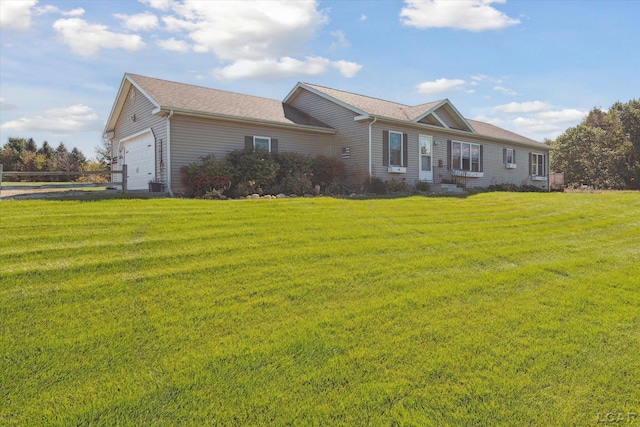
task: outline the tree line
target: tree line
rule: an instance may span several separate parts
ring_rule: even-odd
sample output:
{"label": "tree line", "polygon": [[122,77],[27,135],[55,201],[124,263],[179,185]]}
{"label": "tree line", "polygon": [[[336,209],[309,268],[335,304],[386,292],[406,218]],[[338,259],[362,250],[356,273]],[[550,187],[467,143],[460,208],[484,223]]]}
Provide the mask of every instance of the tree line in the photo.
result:
{"label": "tree line", "polygon": [[632,100],[626,103],[615,102],[607,111],[596,108],[592,109],[579,125],[568,129],[554,141],[549,142],[553,148],[550,159],[552,171],[564,172],[566,185],[573,186],[585,185],[598,189],[640,189],[640,100]]}
{"label": "tree line", "polygon": [[[3,171],[37,172],[64,171],[63,172],[108,170],[105,161],[89,159],[75,146],[70,152],[62,141],[55,149],[45,140],[39,148],[33,138],[14,138],[10,137],[0,151],[0,162],[3,166]],[[65,180],[69,177],[51,177]],[[69,175],[74,179],[78,179],[78,175]]]}

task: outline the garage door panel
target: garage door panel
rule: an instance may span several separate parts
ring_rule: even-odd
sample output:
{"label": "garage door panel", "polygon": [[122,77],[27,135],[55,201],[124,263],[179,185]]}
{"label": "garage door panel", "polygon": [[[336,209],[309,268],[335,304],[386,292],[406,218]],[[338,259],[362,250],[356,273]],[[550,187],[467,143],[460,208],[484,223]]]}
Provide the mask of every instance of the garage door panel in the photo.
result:
{"label": "garage door panel", "polygon": [[155,140],[152,133],[148,132],[123,142],[124,158],[124,162],[127,166],[127,188],[131,190],[141,190],[148,189],[148,182],[155,178]]}

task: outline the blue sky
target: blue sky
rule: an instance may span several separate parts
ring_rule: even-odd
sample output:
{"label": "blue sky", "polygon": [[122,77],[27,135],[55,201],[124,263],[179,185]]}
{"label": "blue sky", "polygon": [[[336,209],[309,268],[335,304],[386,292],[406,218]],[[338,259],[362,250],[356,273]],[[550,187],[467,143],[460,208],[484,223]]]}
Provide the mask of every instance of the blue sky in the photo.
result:
{"label": "blue sky", "polygon": [[465,117],[488,122],[540,141],[553,138],[580,121],[593,106],[605,109],[615,102],[640,98],[640,0],[572,1],[517,0],[271,1],[137,0],[98,1],[26,0],[0,0],[0,145],[10,137],[33,137],[39,145],[46,139],[54,146],[63,141],[69,148],[77,146],[89,157],[94,156],[124,72],[128,72],[282,100],[299,80],[411,105],[447,98]]}

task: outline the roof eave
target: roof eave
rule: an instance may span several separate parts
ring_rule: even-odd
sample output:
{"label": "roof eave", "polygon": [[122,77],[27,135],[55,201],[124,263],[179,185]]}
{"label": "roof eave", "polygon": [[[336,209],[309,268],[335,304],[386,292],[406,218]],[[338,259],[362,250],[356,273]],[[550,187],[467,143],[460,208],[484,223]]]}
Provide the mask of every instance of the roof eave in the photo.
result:
{"label": "roof eave", "polygon": [[304,125],[292,123],[291,124],[268,120],[227,115],[221,114],[202,112],[200,111],[175,108],[168,106],[162,106],[153,110],[153,114],[160,115],[169,114],[172,110],[174,114],[176,114],[194,117],[208,118],[226,121],[245,123],[249,122],[256,124],[308,131],[317,133],[332,134],[336,133],[336,129],[308,125]]}
{"label": "roof eave", "polygon": [[[381,116],[375,116],[378,120],[396,123],[400,125],[408,125],[415,128],[432,130],[437,132],[448,133],[460,136],[464,136],[467,138],[471,137],[486,140],[533,148],[552,150],[551,147],[539,142],[534,141],[530,143],[495,137],[481,134],[475,131],[472,133],[465,131],[449,128],[444,128],[433,125],[411,121],[407,121]],[[372,114],[370,118],[374,117]]]}

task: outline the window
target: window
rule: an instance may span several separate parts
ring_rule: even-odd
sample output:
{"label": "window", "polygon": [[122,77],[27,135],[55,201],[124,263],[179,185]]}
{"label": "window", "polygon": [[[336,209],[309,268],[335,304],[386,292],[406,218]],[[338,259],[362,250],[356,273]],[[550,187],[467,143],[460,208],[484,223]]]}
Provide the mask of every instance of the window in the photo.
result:
{"label": "window", "polygon": [[514,150],[509,148],[506,149],[505,158],[505,163],[509,164],[513,164],[515,163]]}
{"label": "window", "polygon": [[266,150],[266,151],[271,152],[271,138],[265,137],[254,136],[253,139],[253,144],[254,148]]}
{"label": "window", "polygon": [[504,148],[503,151],[503,161],[507,169],[515,169],[516,167],[516,163],[515,150],[511,148]]}
{"label": "window", "polygon": [[383,130],[383,142],[382,157],[383,165],[388,167],[388,173],[406,173],[406,168],[408,161],[408,134],[396,131]]}
{"label": "window", "polygon": [[546,163],[544,154],[535,153],[531,153],[531,175],[534,177],[542,177],[546,176]]}
{"label": "window", "polygon": [[399,132],[389,131],[389,166],[403,166],[403,134]]}
{"label": "window", "polygon": [[482,172],[482,149],[481,145],[473,143],[459,142],[454,141],[451,145],[451,161],[452,169],[469,172]]}
{"label": "window", "polygon": [[278,154],[278,139],[269,137],[259,136],[245,136],[244,139],[245,145],[245,149],[249,150],[256,149],[261,149],[269,152],[273,154]]}

